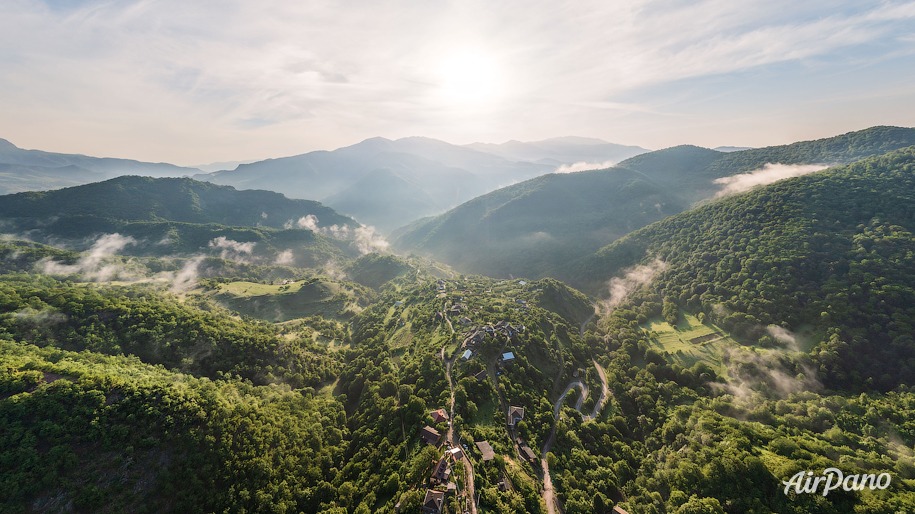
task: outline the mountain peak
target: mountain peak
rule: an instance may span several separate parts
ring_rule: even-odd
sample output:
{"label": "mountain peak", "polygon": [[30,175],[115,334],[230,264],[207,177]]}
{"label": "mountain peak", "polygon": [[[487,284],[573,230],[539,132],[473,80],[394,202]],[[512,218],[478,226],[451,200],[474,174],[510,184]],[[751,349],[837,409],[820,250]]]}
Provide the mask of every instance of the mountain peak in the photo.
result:
{"label": "mountain peak", "polygon": [[0,138],[0,151],[3,151],[18,150],[18,147],[7,140]]}

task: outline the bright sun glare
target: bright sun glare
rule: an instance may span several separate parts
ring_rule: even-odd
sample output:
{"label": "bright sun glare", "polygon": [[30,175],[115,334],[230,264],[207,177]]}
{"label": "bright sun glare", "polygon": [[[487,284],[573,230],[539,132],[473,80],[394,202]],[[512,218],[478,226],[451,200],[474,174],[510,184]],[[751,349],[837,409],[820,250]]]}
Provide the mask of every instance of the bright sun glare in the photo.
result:
{"label": "bright sun glare", "polygon": [[496,100],[501,93],[502,86],[499,67],[493,58],[481,52],[462,52],[445,57],[440,63],[441,93],[445,102],[466,106],[481,105]]}

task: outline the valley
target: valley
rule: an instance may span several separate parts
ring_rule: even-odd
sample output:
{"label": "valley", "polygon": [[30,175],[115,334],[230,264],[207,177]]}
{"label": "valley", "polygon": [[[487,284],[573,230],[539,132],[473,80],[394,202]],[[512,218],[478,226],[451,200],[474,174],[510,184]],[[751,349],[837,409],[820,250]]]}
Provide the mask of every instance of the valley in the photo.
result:
{"label": "valley", "polygon": [[[179,178],[120,177],[61,189],[0,196],[0,391],[0,510],[14,512],[343,512],[716,513],[904,512],[915,508],[914,279],[915,150],[912,129],[880,127],[820,140],[726,153],[682,146],[634,156],[614,168],[530,177],[472,198],[447,212],[397,230],[391,238],[321,202]],[[828,496],[784,493],[782,482],[800,471],[834,466],[848,473],[889,473],[893,481],[887,490],[836,491]],[[739,177],[774,162],[832,165],[722,196],[720,178]],[[386,152],[408,144],[453,163],[470,155],[486,164],[494,159],[424,140],[369,141]],[[497,150],[507,156],[542,156],[543,149],[512,145]]]}

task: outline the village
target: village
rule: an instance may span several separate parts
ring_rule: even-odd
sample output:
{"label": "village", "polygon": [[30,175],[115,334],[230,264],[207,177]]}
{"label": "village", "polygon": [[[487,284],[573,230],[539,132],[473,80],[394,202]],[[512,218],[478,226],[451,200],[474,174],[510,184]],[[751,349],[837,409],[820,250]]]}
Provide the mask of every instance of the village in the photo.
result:
{"label": "village", "polygon": [[[470,308],[468,298],[472,293],[466,289],[453,294],[448,294],[448,284],[440,279],[435,286],[442,304],[432,320],[459,338],[460,344],[449,352],[442,348],[441,357],[446,370],[446,378],[451,389],[451,405],[428,412],[428,422],[418,430],[418,437],[423,443],[440,450],[438,460],[430,461],[425,484],[426,489],[420,512],[430,514],[446,513],[447,497],[454,495],[460,512],[474,514],[478,512],[479,493],[475,494],[474,465],[489,466],[497,459],[529,464],[535,477],[543,467],[543,479],[548,486],[549,475],[544,463],[516,428],[525,418],[525,406],[508,403],[499,393],[499,402],[504,418],[504,441],[498,446],[505,447],[505,441],[510,442],[512,454],[498,455],[489,439],[475,440],[470,444],[462,442],[454,418],[454,363],[483,358],[484,366],[471,376],[478,382],[489,381],[497,392],[498,376],[513,365],[524,344],[522,336],[527,330],[523,324],[505,318],[489,323],[478,324],[470,317],[478,314]],[[515,486],[508,474],[502,472],[496,484],[500,492],[511,491]],[[516,313],[529,312],[528,301],[520,298],[510,298]],[[544,492],[549,512],[554,512],[553,499]],[[572,383],[556,405],[557,413],[559,405],[571,388]],[[604,402],[603,397],[595,408],[595,416]],[[462,469],[463,473],[454,473],[455,469]],[[519,281],[519,285],[526,285],[525,281]],[[625,514],[621,509],[613,512]],[[588,395],[585,387],[582,394]],[[491,288],[485,293],[492,294]]]}

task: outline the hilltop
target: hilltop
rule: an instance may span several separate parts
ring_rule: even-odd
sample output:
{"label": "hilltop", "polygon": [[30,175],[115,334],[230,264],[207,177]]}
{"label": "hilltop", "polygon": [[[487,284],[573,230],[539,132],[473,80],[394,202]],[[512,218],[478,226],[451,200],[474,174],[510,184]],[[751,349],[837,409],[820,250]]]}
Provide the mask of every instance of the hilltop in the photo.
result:
{"label": "hilltop", "polygon": [[[97,183],[50,191],[17,193],[0,197],[0,216],[5,220],[7,232],[27,235],[32,240],[66,242],[77,249],[89,249],[100,236],[119,233],[122,251],[139,255],[156,255],[187,254],[206,250],[243,259],[254,257],[280,261],[284,251],[293,252],[285,259],[289,264],[316,265],[335,256],[357,255],[353,240],[360,224],[317,202],[289,199],[278,193],[266,191],[244,191],[185,178],[158,178],[126,176]],[[339,239],[330,234],[344,234]]]}
{"label": "hilltop", "polygon": [[787,166],[841,164],[915,144],[915,128],[874,127],[865,130],[813,141],[726,153],[688,145],[641,154],[604,170],[542,176],[492,192],[467,202],[441,215],[421,220],[395,232],[393,243],[401,251],[415,253],[443,261],[461,271],[496,276],[563,277],[568,262],[577,256],[589,253],[636,229],[687,209],[696,203],[713,198],[726,189],[719,179],[730,177],[743,178],[745,173],[756,171],[767,173],[766,164],[779,163]]}

